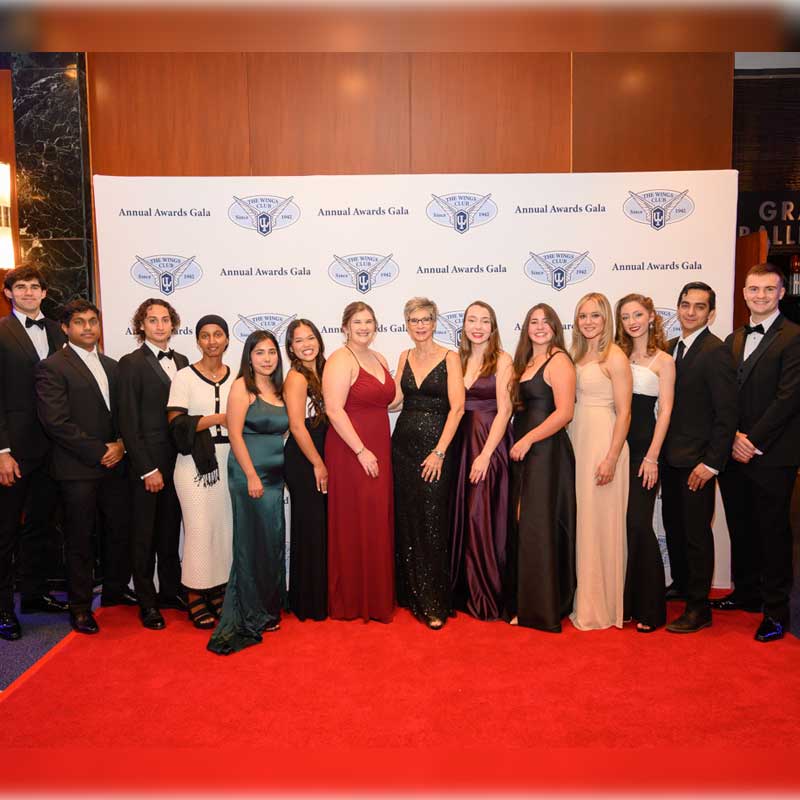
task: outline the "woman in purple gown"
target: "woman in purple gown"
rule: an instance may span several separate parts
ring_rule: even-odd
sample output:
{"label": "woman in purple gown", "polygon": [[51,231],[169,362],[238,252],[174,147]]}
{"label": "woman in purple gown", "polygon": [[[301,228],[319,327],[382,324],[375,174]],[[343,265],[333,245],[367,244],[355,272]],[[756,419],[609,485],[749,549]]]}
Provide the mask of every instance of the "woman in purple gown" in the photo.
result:
{"label": "woman in purple gown", "polygon": [[451,569],[455,605],[478,619],[491,620],[500,618],[503,612],[502,581],[505,569],[508,520],[509,450],[512,441],[509,425],[512,409],[508,388],[512,374],[512,358],[502,350],[494,309],[483,301],[476,301],[466,309],[463,320],[459,350],[466,391],[465,413],[461,423],[460,453],[457,457],[457,468]]}

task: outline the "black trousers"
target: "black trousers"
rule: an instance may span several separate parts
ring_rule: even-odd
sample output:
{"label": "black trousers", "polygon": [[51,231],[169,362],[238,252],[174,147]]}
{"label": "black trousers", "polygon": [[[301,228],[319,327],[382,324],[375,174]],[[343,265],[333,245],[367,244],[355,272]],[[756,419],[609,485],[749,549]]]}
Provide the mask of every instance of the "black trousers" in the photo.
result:
{"label": "black trousers", "polygon": [[790,522],[790,504],[797,471],[795,466],[761,466],[756,455],[748,465],[732,461],[720,477],[720,484],[731,542],[732,576],[737,598],[746,603],[763,604],[764,613],[785,624],[789,617],[789,595],[792,584],[792,534]]}
{"label": "black trousers", "polygon": [[708,607],[708,595],[713,577],[714,561],[714,542],[711,524],[714,512],[716,478],[710,479],[701,490],[691,491],[686,483],[693,468],[678,468],[665,465],[661,468],[662,490],[662,517],[665,529],[671,571],[674,583],[687,593],[687,610],[699,610]]}
{"label": "black trousers", "polygon": [[[8,487],[0,486],[0,610],[10,611],[14,608],[13,593],[15,554],[17,559],[16,568],[20,593],[32,595],[44,593],[47,589],[43,560],[53,512],[58,501],[58,486],[49,476],[44,466],[40,465]],[[26,517],[22,523],[23,510]]]}
{"label": "black trousers", "polygon": [[157,596],[153,577],[157,559],[159,590],[163,595],[174,596],[180,592],[181,566],[179,555],[179,544],[181,512],[171,475],[164,475],[164,488],[158,493],[146,492],[142,478],[131,479],[132,525],[130,534],[131,552],[131,564],[134,584],[140,605],[144,608],[157,606]]}
{"label": "black trousers", "polygon": [[658,484],[648,491],[642,486],[642,478],[637,475],[642,462],[641,456],[631,456],[629,495],[626,520],[628,553],[624,594],[624,616],[651,627],[661,627],[666,620],[665,581],[664,566],[658,541],[653,526],[653,516]]}
{"label": "black trousers", "polygon": [[59,481],[64,507],[64,523],[69,601],[71,610],[81,611],[90,609],[93,593],[93,570],[95,561],[94,536],[98,512],[102,526],[103,595],[109,597],[118,596],[127,588],[130,578],[129,533],[130,517],[128,480],[124,477],[112,474],[96,479],[68,480]]}

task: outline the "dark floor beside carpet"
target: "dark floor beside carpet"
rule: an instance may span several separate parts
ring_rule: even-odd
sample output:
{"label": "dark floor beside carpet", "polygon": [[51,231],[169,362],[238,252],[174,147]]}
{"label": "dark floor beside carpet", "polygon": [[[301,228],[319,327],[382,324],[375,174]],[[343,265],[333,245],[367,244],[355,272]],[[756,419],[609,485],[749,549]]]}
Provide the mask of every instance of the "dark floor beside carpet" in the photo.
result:
{"label": "dark floor beside carpet", "polygon": [[[4,690],[18,677],[44,655],[71,631],[67,614],[50,614],[46,613],[26,614],[19,614],[19,596],[16,595],[16,607],[23,634],[21,639],[11,642],[0,640],[0,691]],[[67,599],[64,594],[55,592],[55,596],[63,600]]]}

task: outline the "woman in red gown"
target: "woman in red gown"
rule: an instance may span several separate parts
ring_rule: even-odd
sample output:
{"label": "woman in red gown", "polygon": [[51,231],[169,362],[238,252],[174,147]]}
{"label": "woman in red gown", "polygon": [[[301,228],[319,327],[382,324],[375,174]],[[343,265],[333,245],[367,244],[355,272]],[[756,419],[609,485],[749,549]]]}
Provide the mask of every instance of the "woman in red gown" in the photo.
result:
{"label": "woman in red gown", "polygon": [[391,621],[394,609],[394,526],[390,428],[387,408],[395,397],[395,385],[384,357],[370,348],[376,334],[377,322],[372,307],[362,302],[352,302],[345,308],[341,325],[347,343],[329,358],[323,376],[323,397],[331,426],[325,444],[325,460],[329,475],[328,490],[328,609],[330,618]]}

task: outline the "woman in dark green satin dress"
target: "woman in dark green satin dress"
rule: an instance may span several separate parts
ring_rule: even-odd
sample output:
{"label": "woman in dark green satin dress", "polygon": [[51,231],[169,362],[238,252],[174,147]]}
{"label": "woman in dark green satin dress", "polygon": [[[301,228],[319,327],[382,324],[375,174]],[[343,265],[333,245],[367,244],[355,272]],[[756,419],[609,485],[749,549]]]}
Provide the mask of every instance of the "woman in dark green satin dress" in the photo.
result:
{"label": "woman in dark green satin dress", "polygon": [[218,654],[229,654],[262,641],[262,632],[278,630],[285,587],[285,529],[283,495],[283,437],[288,428],[288,416],[281,397],[282,379],[282,361],[277,341],[270,331],[255,331],[245,341],[239,375],[231,388],[227,409],[228,430],[231,446],[228,468],[229,487],[233,510],[233,560],[220,621],[208,644],[208,649]]}

